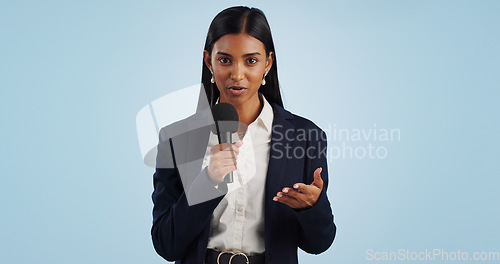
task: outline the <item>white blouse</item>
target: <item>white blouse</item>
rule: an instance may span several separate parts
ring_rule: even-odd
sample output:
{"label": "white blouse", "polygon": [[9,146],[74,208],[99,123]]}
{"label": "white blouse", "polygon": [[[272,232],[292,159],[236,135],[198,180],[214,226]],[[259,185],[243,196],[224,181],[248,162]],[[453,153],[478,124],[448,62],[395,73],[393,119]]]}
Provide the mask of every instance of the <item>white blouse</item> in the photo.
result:
{"label": "white blouse", "polygon": [[[237,161],[237,170],[233,172],[234,182],[227,184],[228,192],[213,212],[211,221],[209,241],[207,247],[216,250],[231,250],[248,254],[265,252],[264,203],[264,195],[266,178],[268,167],[273,117],[274,119],[273,109],[266,99],[262,96],[264,103],[262,111],[255,121],[250,124],[242,140],[243,144],[240,149]],[[203,169],[209,164],[211,147],[218,144],[217,136],[211,132],[202,168]],[[233,143],[240,140],[236,132],[233,136]]]}

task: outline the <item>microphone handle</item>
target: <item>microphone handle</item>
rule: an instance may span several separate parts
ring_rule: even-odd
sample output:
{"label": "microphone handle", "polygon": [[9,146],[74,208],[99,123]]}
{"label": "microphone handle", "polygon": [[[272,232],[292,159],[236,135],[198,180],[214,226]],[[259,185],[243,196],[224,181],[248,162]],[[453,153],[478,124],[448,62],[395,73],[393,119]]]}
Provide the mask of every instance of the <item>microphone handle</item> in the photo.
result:
{"label": "microphone handle", "polygon": [[[225,143],[232,143],[232,133],[230,132],[223,132],[222,139],[224,144]],[[226,175],[224,179],[224,182],[227,183],[232,183],[233,181],[233,171],[232,171]]]}
{"label": "microphone handle", "polygon": [[224,181],[226,183],[232,183],[233,181],[233,171],[230,172],[225,176]]}

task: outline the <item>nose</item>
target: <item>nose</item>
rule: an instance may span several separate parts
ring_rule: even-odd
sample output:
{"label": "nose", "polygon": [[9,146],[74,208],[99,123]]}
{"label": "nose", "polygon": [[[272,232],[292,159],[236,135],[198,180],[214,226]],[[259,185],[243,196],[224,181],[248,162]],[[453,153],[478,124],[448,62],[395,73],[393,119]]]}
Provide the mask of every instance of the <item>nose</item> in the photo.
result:
{"label": "nose", "polygon": [[238,63],[236,63],[235,65],[234,63],[233,69],[232,69],[230,78],[235,81],[239,81],[243,80],[245,76],[244,71],[244,67]]}

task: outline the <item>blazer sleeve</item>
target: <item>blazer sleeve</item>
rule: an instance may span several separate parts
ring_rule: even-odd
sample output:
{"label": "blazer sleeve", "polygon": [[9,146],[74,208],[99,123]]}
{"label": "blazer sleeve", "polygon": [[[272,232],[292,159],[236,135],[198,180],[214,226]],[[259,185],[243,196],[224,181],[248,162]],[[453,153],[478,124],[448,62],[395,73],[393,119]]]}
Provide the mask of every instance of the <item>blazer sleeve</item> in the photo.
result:
{"label": "blazer sleeve", "polygon": [[[153,223],[151,231],[152,239],[154,247],[158,254],[168,261],[174,261],[183,258],[192,242],[196,240],[202,232],[210,223],[213,212],[224,196],[225,195],[211,184],[206,169],[202,170],[194,179],[190,185],[184,190],[177,166],[175,163],[175,156],[172,149],[171,141],[160,139],[160,143],[158,144],[157,167],[153,177],[154,190],[152,194],[153,205]],[[190,196],[195,197],[200,193],[210,194],[213,199],[190,205],[189,204]],[[174,164],[173,168],[158,166],[158,164]]]}
{"label": "blazer sleeve", "polygon": [[295,211],[300,224],[299,239],[299,247],[306,252],[313,254],[318,254],[327,250],[333,242],[336,232],[336,228],[334,221],[330,203],[327,194],[328,182],[328,169],[326,157],[327,149],[327,142],[325,132],[321,131],[321,137],[312,139],[311,138],[309,147],[315,148],[315,151],[310,152],[314,155],[306,155],[304,183],[309,184],[314,181],[314,170],[320,167],[322,168],[321,176],[324,183],[322,191],[317,202],[313,207],[303,210]]}

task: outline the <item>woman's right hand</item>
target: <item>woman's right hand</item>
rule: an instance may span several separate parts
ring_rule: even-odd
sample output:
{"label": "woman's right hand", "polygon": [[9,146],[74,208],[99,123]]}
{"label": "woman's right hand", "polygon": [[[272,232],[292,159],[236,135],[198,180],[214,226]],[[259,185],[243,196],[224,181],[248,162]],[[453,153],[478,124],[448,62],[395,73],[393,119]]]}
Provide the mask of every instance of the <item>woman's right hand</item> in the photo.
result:
{"label": "woman's right hand", "polygon": [[240,148],[244,142],[240,141],[236,143],[225,143],[214,145],[211,149],[211,156],[210,161],[208,167],[208,174],[214,185],[218,185],[219,183],[223,182],[225,177],[228,173],[237,169],[236,164],[236,160],[238,156]]}

